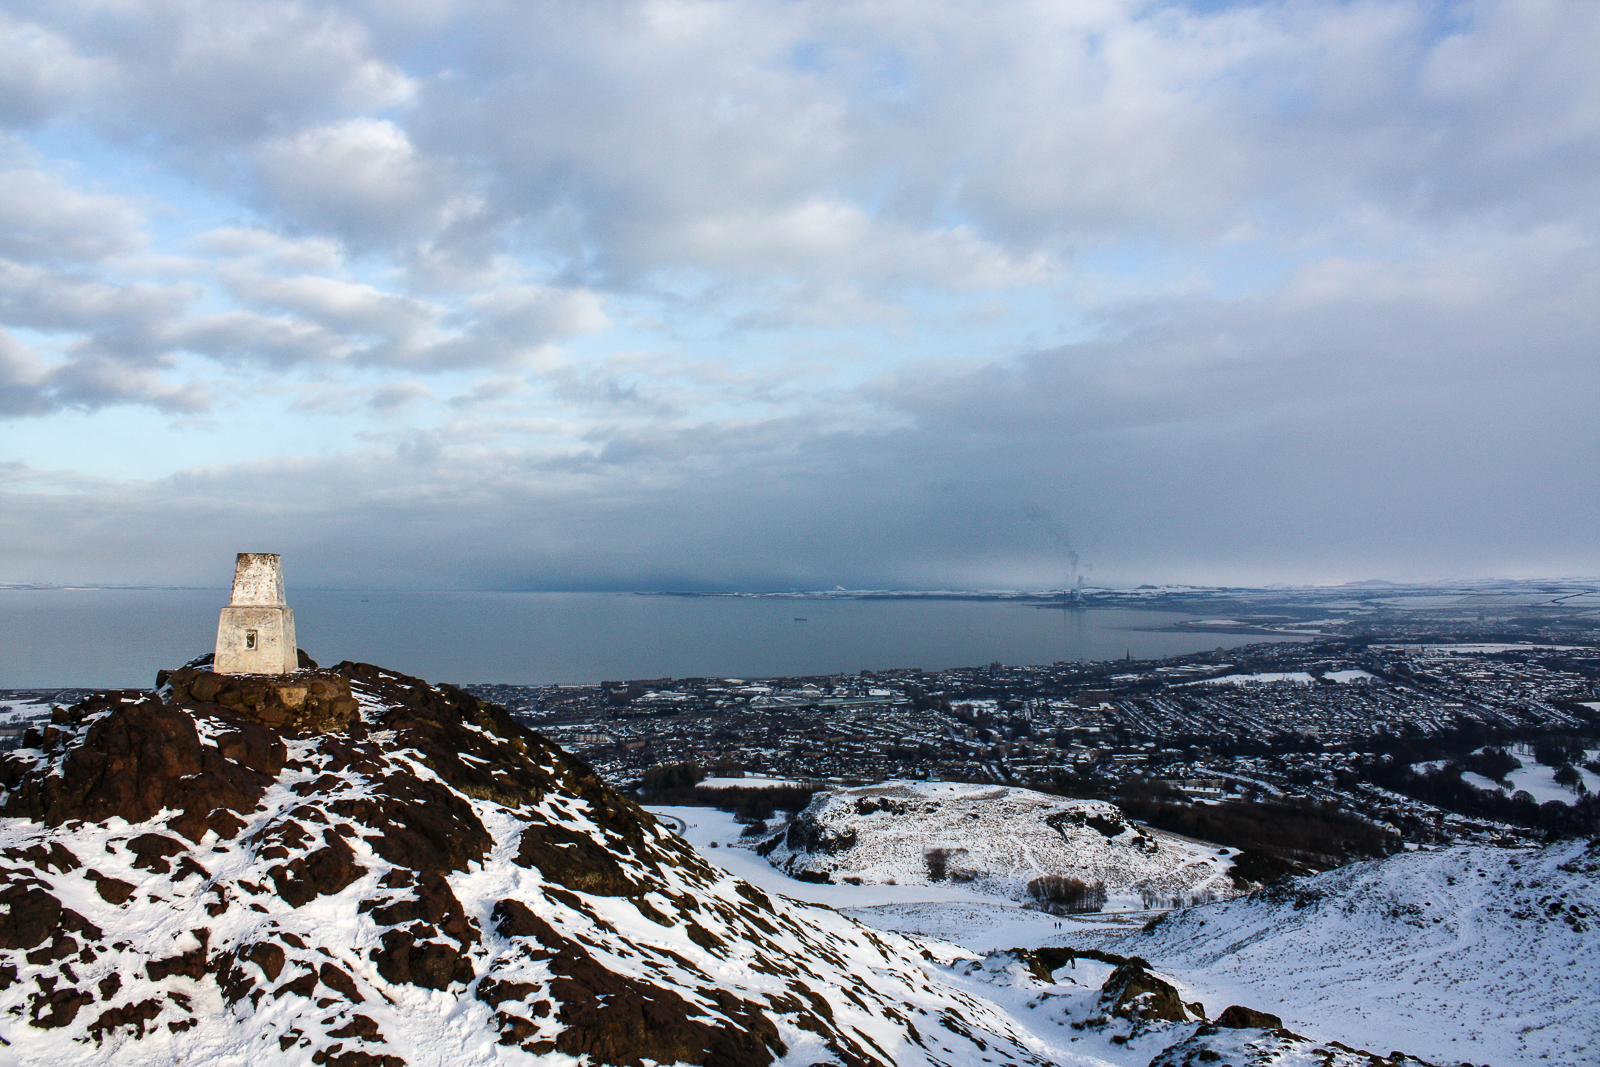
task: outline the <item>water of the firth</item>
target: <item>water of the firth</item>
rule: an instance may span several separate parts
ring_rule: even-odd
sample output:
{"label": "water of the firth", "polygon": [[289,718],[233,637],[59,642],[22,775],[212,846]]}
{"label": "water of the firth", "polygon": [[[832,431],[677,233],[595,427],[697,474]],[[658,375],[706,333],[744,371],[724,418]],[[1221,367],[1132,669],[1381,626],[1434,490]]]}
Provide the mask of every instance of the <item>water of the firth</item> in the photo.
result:
{"label": "water of the firth", "polygon": [[[1079,659],[1150,658],[1260,641],[1262,637],[1160,632],[1153,630],[1190,616],[1148,611],[1111,609],[1064,612],[1004,601],[767,599],[582,593],[350,592],[290,589],[300,646],[325,665],[345,659],[371,662],[438,682],[540,684],[660,677],[774,677],[909,667],[933,669],[990,664],[1037,664]],[[12,590],[0,590],[0,688],[150,686],[157,668],[174,667],[213,648],[219,608],[228,600],[226,590]]]}

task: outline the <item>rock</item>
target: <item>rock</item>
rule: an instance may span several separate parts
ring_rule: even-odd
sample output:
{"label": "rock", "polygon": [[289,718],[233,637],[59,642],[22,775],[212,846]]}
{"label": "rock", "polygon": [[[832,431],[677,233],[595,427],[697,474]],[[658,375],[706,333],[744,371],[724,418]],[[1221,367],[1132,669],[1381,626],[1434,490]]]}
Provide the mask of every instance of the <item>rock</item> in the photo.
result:
{"label": "rock", "polygon": [[598,844],[590,837],[556,825],[530,825],[521,834],[519,850],[514,862],[524,867],[537,868],[545,877],[573,890],[608,896],[625,896],[637,894],[640,890],[625,874],[606,848]]}
{"label": "rock", "polygon": [[1176,988],[1168,982],[1150,972],[1146,961],[1138,957],[1132,957],[1116,968],[1103,985],[1099,1003],[1102,1011],[1121,1018],[1183,1022],[1196,1017],[1204,1019],[1203,1011],[1193,1012],[1182,1000]]}
{"label": "rock", "polygon": [[1238,1029],[1252,1028],[1271,1029],[1282,1029],[1282,1020],[1277,1016],[1238,1005],[1232,1005],[1224,1010],[1215,1020],[1215,1024],[1222,1027]]}
{"label": "rock", "polygon": [[358,717],[358,705],[352,695],[349,678],[336,672],[316,669],[313,661],[304,656],[301,669],[289,675],[248,675],[222,674],[187,666],[164,676],[174,704],[216,703],[234,710],[243,717],[274,729],[298,733],[327,733],[345,731]]}

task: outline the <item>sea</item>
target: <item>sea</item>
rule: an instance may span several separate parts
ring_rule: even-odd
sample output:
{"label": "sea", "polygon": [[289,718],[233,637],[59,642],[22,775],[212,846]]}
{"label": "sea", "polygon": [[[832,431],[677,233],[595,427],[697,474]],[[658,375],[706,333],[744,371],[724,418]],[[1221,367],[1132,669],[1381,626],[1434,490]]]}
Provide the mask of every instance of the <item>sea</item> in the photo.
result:
{"label": "sea", "polygon": [[[1258,635],[1172,632],[1162,629],[1197,616],[1123,608],[1060,609],[1001,599],[835,599],[606,593],[290,590],[299,645],[323,665],[349,660],[369,662],[436,682],[544,685],[671,677],[768,678],[907,668],[934,670],[999,663],[1023,665],[1085,660],[1147,659],[1270,640]],[[151,687],[158,669],[178,666],[213,649],[219,609],[228,601],[227,589],[0,589],[0,689],[68,687]]]}

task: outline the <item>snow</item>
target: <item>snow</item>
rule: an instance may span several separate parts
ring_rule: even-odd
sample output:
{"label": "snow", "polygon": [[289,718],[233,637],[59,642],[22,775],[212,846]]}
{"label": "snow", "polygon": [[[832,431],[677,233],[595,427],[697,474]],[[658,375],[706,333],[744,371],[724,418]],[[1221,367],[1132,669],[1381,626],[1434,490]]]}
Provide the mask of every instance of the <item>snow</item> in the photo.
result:
{"label": "snow", "polygon": [[[1552,801],[1567,805],[1573,805],[1579,797],[1573,790],[1554,781],[1555,768],[1536,763],[1531,754],[1523,749],[1513,753],[1521,761],[1522,766],[1508,773],[1506,777],[1509,788],[1476,772],[1463,771],[1461,780],[1482,791],[1508,794],[1523,790],[1529,793],[1537,803],[1542,804]],[[1575,767],[1589,794],[1600,792],[1600,776],[1582,766]],[[1439,769],[1446,761],[1440,760],[1414,764],[1413,768],[1420,772]],[[1585,761],[1596,759],[1600,752],[1585,752]]]}
{"label": "snow", "polygon": [[1105,884],[1113,906],[1132,907],[1145,891],[1232,894],[1231,860],[1219,848],[1129,823],[1116,806],[1102,801],[1066,799],[1022,788],[903,780],[818,794],[797,822],[805,843],[792,848],[787,838],[770,852],[769,861],[791,873],[825,874],[835,882],[854,879],[873,884],[924,884],[930,881],[927,854],[932,849],[947,850],[949,878],[991,896],[1018,901],[1028,899],[1028,882],[1041,876],[1059,874]]}
{"label": "snow", "polygon": [[[1553,800],[1570,806],[1578,798],[1572,789],[1554,782],[1554,768],[1534,762],[1530,754],[1517,753],[1523,765],[1506,776],[1512,791],[1526,790],[1540,805]],[[1600,791],[1600,776],[1582,767],[1577,767],[1578,772],[1590,794]]]}
{"label": "snow", "polygon": [[1202,680],[1185,684],[1192,685],[1258,685],[1282,683],[1310,685],[1315,679],[1307,672],[1267,672],[1251,674],[1237,674]]}
{"label": "snow", "polygon": [[800,780],[752,776],[735,778],[707,777],[697,784],[698,788],[715,790],[732,788],[751,789],[794,787],[807,785]]}
{"label": "snow", "polygon": [[1600,1061],[1600,998],[1593,983],[1600,972],[1600,939],[1593,926],[1600,913],[1600,848],[1568,842],[1532,853],[1479,846],[1400,854],[1385,860],[1358,864],[1299,881],[1289,893],[1266,892],[1175,914],[1151,933],[1105,940],[1112,952],[1137,953],[1198,991],[1209,1008],[1236,1002],[1280,1015],[1288,1028],[1378,1050],[1400,1049],[1437,1062],[1544,1063],[1574,1067]]}
{"label": "snow", "polygon": [[[1320,1041],[1337,1040],[1383,1053],[1395,1048],[1441,1062],[1541,1063],[1561,1067],[1593,1065],[1600,1050],[1600,1002],[1591,983],[1600,970],[1600,938],[1550,917],[1550,904],[1560,899],[1567,914],[1600,915],[1600,892],[1593,877],[1558,870],[1583,850],[1571,843],[1532,853],[1473,846],[1406,854],[1298,881],[1303,896],[1273,899],[1271,892],[1176,912],[1148,936],[1140,931],[1150,913],[1118,913],[1057,919],[959,885],[822,885],[794,880],[744,847],[728,847],[741,828],[728,814],[705,808],[652,809],[686,820],[688,840],[710,861],[774,894],[828,905],[871,927],[944,940],[977,953],[1061,943],[1143,956],[1213,1014],[1234,1003],[1283,1016],[1286,1027]],[[1089,1010],[1069,986],[1016,991],[1012,999],[988,977],[979,987],[1036,1032],[1074,1044],[1075,1032],[1061,1030],[1061,1019]],[[1177,1033],[1169,1033],[1156,1044],[1096,1045],[1096,1059],[1141,1067]],[[1077,972],[1058,972],[1096,989],[1105,976],[1080,959]]]}
{"label": "snow", "polygon": [[[1599,972],[1600,846],[1559,845],[1537,852],[1464,847],[1357,865],[1246,898],[1176,913],[1144,934],[1145,911],[1058,918],[1020,907],[1009,895],[1031,870],[1114,871],[1122,888],[1150,881],[1191,888],[1224,883],[1229,861],[1217,849],[1122,822],[1112,806],[990,786],[902,782],[823,795],[808,810],[821,826],[856,831],[856,863],[863,885],[801,883],[738,842],[741,828],[728,813],[697,807],[660,808],[661,825],[642,824],[643,852],[615,854],[646,892],[638,897],[567,893],[516,860],[524,827],[543,819],[605,842],[592,801],[554,789],[519,810],[467,798],[494,843],[484,861],[441,873],[483,937],[469,949],[475,974],[550,989],[552,960],[495,929],[495,905],[514,898],[611,972],[668,988],[707,1011],[711,986],[759,1002],[804,988],[842,1033],[854,1033],[898,1067],[980,1067],[984,1064],[1143,1067],[1169,1046],[1203,1039],[1195,1024],[1103,1020],[1098,995],[1110,967],[1081,960],[1043,981],[1007,948],[1067,944],[1144,957],[1214,1014],[1232,1002],[1274,1012],[1309,1037],[1411,1052],[1444,1062],[1593,1064],[1600,1042],[1593,978]],[[225,1002],[213,978],[149,977],[146,964],[200,945],[218,952],[292,934],[306,943],[288,954],[292,968],[336,964],[364,994],[360,1007],[412,1067],[487,1067],[534,1062],[573,1067],[570,1056],[535,1057],[499,1042],[493,1009],[470,993],[387,982],[370,956],[385,931],[362,901],[393,899],[379,883],[390,866],[359,832],[343,834],[365,874],[296,908],[266,890],[270,829],[314,805],[330,832],[361,828],[327,802],[370,792],[378,774],[446,781],[386,729],[367,736],[382,771],[339,770],[321,738],[288,739],[290,762],[231,841],[208,834],[173,871],[134,867],[129,838],[166,829],[167,811],[135,826],[119,820],[51,828],[25,819],[0,819],[0,848],[60,843],[101,874],[137,887],[127,904],[108,904],[82,869],[37,868],[40,886],[110,935],[77,964],[84,987],[120,975],[119,1003],[163,996],[194,1018],[187,1031],[158,1026],[141,1039],[119,1030],[97,1047],[84,1033],[93,1011],[58,1029],[31,1028],[20,1013],[46,967],[29,961],[0,997],[0,1067],[166,1067],[194,1063],[260,1067],[308,1061],[312,1042],[284,1051],[278,1039],[305,1031],[316,1037],[355,1007],[293,994]],[[967,883],[927,883],[920,844],[931,839],[964,849],[989,875]],[[785,1067],[837,1060],[818,1035],[777,1012]],[[1219,1038],[1234,1063],[1334,1063],[1305,1054],[1246,1055],[1243,1034]],[[557,1016],[522,1007],[542,1036],[555,1033]],[[698,857],[664,829],[673,820]],[[744,882],[770,891],[769,906]]]}
{"label": "snow", "polygon": [[1375,680],[1375,676],[1366,671],[1357,669],[1347,669],[1349,670],[1331,671],[1326,672],[1322,677],[1341,684],[1347,684],[1359,681]]}

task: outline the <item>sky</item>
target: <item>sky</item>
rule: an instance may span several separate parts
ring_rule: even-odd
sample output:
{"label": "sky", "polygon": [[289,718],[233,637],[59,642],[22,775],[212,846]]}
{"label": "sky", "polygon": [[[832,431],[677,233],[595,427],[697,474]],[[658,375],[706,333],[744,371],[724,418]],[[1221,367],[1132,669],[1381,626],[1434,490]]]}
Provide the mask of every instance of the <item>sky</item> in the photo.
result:
{"label": "sky", "polygon": [[235,551],[281,551],[292,584],[340,588],[541,589],[1031,588],[1173,582],[1251,584],[1600,574],[1600,7],[1589,0],[1273,2],[835,0],[0,0],[0,583],[227,584]]}

